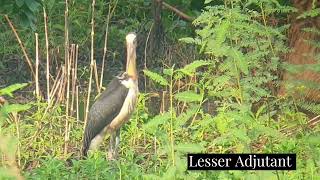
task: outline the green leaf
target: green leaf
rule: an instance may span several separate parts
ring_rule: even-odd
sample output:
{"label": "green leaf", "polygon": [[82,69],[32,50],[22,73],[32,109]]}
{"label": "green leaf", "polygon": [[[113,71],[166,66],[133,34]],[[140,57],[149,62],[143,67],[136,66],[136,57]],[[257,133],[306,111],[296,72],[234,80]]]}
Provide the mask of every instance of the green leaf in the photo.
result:
{"label": "green leaf", "polygon": [[24,3],[24,0],[14,0],[16,1],[16,5],[19,7],[22,7]]}
{"label": "green leaf", "polygon": [[177,100],[181,101],[190,102],[198,102],[202,101],[202,97],[203,99],[202,95],[196,93],[191,91],[183,91],[185,92],[181,92],[174,95],[176,96],[174,96]]}
{"label": "green leaf", "polygon": [[229,29],[230,25],[231,27],[231,22],[229,20],[225,20],[219,25],[221,26],[218,26],[216,30],[217,30],[216,35],[215,43],[216,47],[221,47],[222,43],[225,42],[227,36],[225,35],[228,33]]}
{"label": "green leaf", "polygon": [[193,38],[187,37],[186,38],[182,38],[178,40],[180,41],[188,44],[195,44],[200,45],[201,44],[201,40],[197,38]]}
{"label": "green leaf", "polygon": [[248,64],[242,52],[234,49],[231,50],[231,55],[235,60],[237,64],[237,66],[240,70],[242,72],[246,75],[248,74]]}
{"label": "green leaf", "polygon": [[214,0],[205,0],[204,4],[207,4],[213,1]]}
{"label": "green leaf", "polygon": [[164,174],[162,178],[163,179],[175,179],[176,175],[176,170],[177,170],[175,166],[171,166],[171,168],[170,166]]}
{"label": "green leaf", "polygon": [[160,85],[167,86],[169,84],[167,80],[163,77],[157,73],[147,70],[143,70],[146,76],[147,76],[152,80],[160,84]]}
{"label": "green leaf", "polygon": [[172,76],[173,74],[173,69],[171,68],[167,69],[164,69],[163,72],[165,75]]}
{"label": "green leaf", "polygon": [[13,97],[13,94],[12,93],[17,90],[23,88],[29,84],[27,83],[22,83],[20,84],[14,84],[7,87],[3,89],[0,89],[0,95],[7,95],[11,97]]}
{"label": "green leaf", "polygon": [[160,114],[151,119],[150,121],[143,125],[144,129],[149,133],[153,134],[155,133],[157,128],[158,128],[158,126],[164,123],[169,119],[170,119],[170,115],[171,116],[169,112],[167,112],[163,114]]}
{"label": "green leaf", "polygon": [[218,116],[219,117],[215,118],[215,122],[214,120],[217,130],[220,131],[218,132],[222,134],[226,133],[227,128],[229,124],[227,120],[225,118]]}
{"label": "green leaf", "polygon": [[33,12],[37,12],[39,7],[41,6],[41,4],[34,0],[25,0],[25,2],[29,9]]}
{"label": "green leaf", "polygon": [[177,117],[175,125],[176,128],[180,128],[183,125],[189,120],[193,117],[194,117],[197,112],[198,108],[199,107],[194,105],[190,107],[189,107],[187,111],[184,113],[182,113]]}
{"label": "green leaf", "polygon": [[198,68],[202,66],[209,65],[210,63],[206,61],[202,60],[196,60],[191,63],[187,65],[182,69],[178,70],[179,71],[183,72],[183,73],[188,75],[191,76],[196,70]]}
{"label": "green leaf", "polygon": [[194,43],[194,38],[188,37],[184,38],[182,38],[178,40],[186,43]]}
{"label": "green leaf", "polygon": [[303,13],[296,18],[299,19],[308,18],[308,17],[310,18],[315,17],[320,15],[320,8],[317,8],[310,10]]}
{"label": "green leaf", "polygon": [[18,112],[25,111],[31,108],[32,106],[29,104],[23,104],[25,105],[19,104],[6,104],[1,108],[2,109],[0,110],[6,114],[14,112]]}
{"label": "green leaf", "polygon": [[200,144],[184,143],[186,144],[177,144],[175,147],[176,150],[181,152],[188,153],[198,153],[202,152],[205,148]]}

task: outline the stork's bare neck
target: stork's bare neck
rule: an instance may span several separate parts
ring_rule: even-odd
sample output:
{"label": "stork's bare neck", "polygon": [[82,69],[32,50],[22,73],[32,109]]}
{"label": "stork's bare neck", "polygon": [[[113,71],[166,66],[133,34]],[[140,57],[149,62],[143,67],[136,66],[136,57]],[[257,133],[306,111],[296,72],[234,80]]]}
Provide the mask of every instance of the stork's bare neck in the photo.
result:
{"label": "stork's bare neck", "polygon": [[136,66],[136,46],[137,48],[136,34],[132,33],[129,33],[126,37],[127,55],[127,62],[126,71],[131,78],[135,80],[138,78]]}

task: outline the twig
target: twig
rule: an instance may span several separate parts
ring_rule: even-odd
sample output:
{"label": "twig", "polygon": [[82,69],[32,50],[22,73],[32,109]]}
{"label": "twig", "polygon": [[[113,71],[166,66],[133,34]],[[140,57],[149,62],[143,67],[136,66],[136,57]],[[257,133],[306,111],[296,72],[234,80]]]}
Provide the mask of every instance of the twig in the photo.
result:
{"label": "twig", "polygon": [[[154,25],[154,23],[152,23],[152,24],[148,33],[148,34],[145,45],[144,54],[144,69],[147,69],[147,49],[150,36],[152,29]],[[144,75],[145,85],[144,89],[145,87],[145,93],[147,89],[147,79],[145,73]]]}
{"label": "twig", "polygon": [[185,20],[189,21],[193,21],[194,19],[195,18],[188,15],[174,7],[167,3],[160,0],[155,0],[159,3],[162,3],[163,6],[168,9],[172,11],[178,15],[180,17]]}
{"label": "twig", "polygon": [[35,79],[35,75],[36,76],[34,72],[32,63],[28,56],[28,55],[24,46],[22,42],[19,37],[19,36],[16,31],[12,23],[6,14],[5,17],[9,25],[14,33],[19,44],[21,49],[22,49],[24,55],[28,65],[29,65],[29,67],[34,79]]}
{"label": "twig", "polygon": [[312,128],[315,127],[319,122],[320,124],[320,115],[317,116],[313,118],[309,121],[308,122],[308,126]]}

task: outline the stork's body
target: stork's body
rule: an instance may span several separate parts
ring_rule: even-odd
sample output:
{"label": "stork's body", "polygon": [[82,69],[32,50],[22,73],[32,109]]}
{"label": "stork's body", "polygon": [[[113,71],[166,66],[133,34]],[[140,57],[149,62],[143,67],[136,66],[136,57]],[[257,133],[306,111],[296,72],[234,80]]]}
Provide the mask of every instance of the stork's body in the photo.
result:
{"label": "stork's body", "polygon": [[107,133],[111,134],[109,147],[109,151],[108,155],[110,159],[114,158],[115,153],[118,145],[120,141],[120,127],[129,120],[131,115],[135,108],[137,101],[139,91],[138,88],[138,77],[136,67],[136,36],[134,33],[130,33],[126,36],[127,52],[127,63],[126,72],[122,73],[120,76],[116,76],[109,84],[106,91],[103,92],[97,100],[92,106],[90,110],[88,115],[88,119],[84,134],[83,143],[83,155],[87,156],[87,151],[96,149],[100,145],[104,138]]}

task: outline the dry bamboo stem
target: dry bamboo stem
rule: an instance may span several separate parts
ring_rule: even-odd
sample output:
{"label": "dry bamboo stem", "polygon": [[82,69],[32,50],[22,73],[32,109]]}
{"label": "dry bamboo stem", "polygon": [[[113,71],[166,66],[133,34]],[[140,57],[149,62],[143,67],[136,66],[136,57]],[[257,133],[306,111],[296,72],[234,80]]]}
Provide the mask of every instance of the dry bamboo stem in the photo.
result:
{"label": "dry bamboo stem", "polygon": [[101,73],[100,78],[100,85],[99,89],[102,89],[103,78],[105,65],[106,56],[107,50],[108,34],[110,19],[111,7],[111,3],[110,1],[109,6],[107,18],[107,24],[105,32],[104,47],[104,49],[102,61]]}
{"label": "dry bamboo stem", "polygon": [[70,116],[73,116],[74,110],[74,106],[75,90],[75,84],[76,80],[75,73],[75,55],[76,53],[75,44],[72,44],[72,51],[73,53],[71,67],[71,75],[72,83],[71,88],[72,90],[71,95],[72,95],[71,99],[70,112]]}
{"label": "dry bamboo stem", "polygon": [[[74,67],[74,82],[73,87],[75,90],[76,91],[77,91],[77,68],[78,56],[78,45],[76,45],[75,52]],[[73,109],[74,107],[74,102],[72,102],[72,107]],[[78,116],[78,110],[79,110],[77,107],[77,118]],[[77,92],[76,93],[76,98],[78,98],[78,96]],[[74,111],[72,108],[73,111],[72,113],[74,113]],[[78,103],[78,99],[77,102],[75,103]],[[74,95],[74,92],[73,93]],[[78,107],[78,104],[77,105]]]}
{"label": "dry bamboo stem", "polygon": [[12,23],[6,14],[5,17],[8,23],[16,37],[17,40],[20,46],[20,47],[22,50],[28,65],[29,65],[30,70],[34,79],[35,79],[35,75],[36,77],[34,70],[33,71],[33,66],[31,61],[30,58],[29,58],[25,48],[23,44]]}
{"label": "dry bamboo stem", "polygon": [[95,78],[96,85],[98,92],[99,95],[101,92],[100,88],[99,87],[98,73],[97,69],[96,60],[94,60],[94,70],[95,76],[96,80]]}
{"label": "dry bamboo stem", "polygon": [[[54,96],[56,93],[59,87],[61,87],[60,84],[63,80],[62,78],[63,78],[62,70],[60,69],[62,69],[60,66],[56,79],[54,81],[54,85],[53,85],[50,93],[50,97],[54,97]],[[48,103],[48,105],[45,110],[41,119],[42,120],[46,115],[48,111],[52,106],[54,102],[54,99],[51,99],[50,103]],[[57,103],[59,99],[57,97],[56,103]]]}
{"label": "dry bamboo stem", "polygon": [[[65,0],[65,68],[68,69],[70,69],[66,67],[68,66],[69,68],[68,64],[69,60],[69,37],[68,14],[68,0]],[[64,153],[65,157],[67,155],[68,141],[68,115],[67,115],[65,119],[65,127],[64,148]],[[68,114],[68,100],[67,101],[67,105],[66,110]],[[69,77],[65,78],[63,79],[67,79],[70,77],[68,76]],[[67,94],[69,94],[68,91]],[[65,84],[64,82],[63,84]],[[68,72],[67,73],[68,75]],[[69,84],[69,81],[68,82]],[[64,90],[63,91],[64,93]]]}
{"label": "dry bamboo stem", "polygon": [[59,94],[60,98],[60,102],[63,103],[65,100],[66,89],[67,83],[67,66],[66,63],[63,67],[63,80],[61,86],[62,84],[61,91]]}
{"label": "dry bamboo stem", "polygon": [[110,1],[109,6],[107,18],[107,24],[105,32],[104,49],[102,61],[101,73],[100,78],[100,85],[99,90],[101,91],[103,83],[103,78],[105,66],[106,56],[107,51],[108,35],[110,20],[112,16],[113,12],[114,14],[115,9],[117,6],[118,1],[116,1],[114,6],[113,7],[111,11],[111,3]]}
{"label": "dry bamboo stem", "polygon": [[107,21],[107,25],[105,33],[104,48],[103,56],[102,61],[101,73],[100,78],[100,85],[99,89],[102,89],[103,78],[105,65],[106,56],[107,48],[108,32],[109,27],[110,15],[110,3],[109,6]]}
{"label": "dry bamboo stem", "polygon": [[76,112],[77,124],[78,126],[79,120],[79,87],[77,84],[76,89]]}
{"label": "dry bamboo stem", "polygon": [[71,51],[69,57],[69,58],[66,65],[67,69],[67,79],[66,77],[67,81],[66,94],[66,116],[69,117],[69,110],[70,94],[70,78],[71,64],[72,62],[71,61],[73,57],[73,50],[71,47]]}
{"label": "dry bamboo stem", "polygon": [[66,69],[65,71],[65,67],[63,64],[61,68],[62,69],[61,80],[60,79],[60,84],[58,92],[57,99],[56,103],[61,102],[62,102],[62,98],[64,90],[62,89],[64,89],[65,75],[66,77],[65,73]]}
{"label": "dry bamboo stem", "polygon": [[76,82],[77,80],[77,69],[78,57],[78,53],[79,47],[80,46],[76,45],[76,49],[75,62],[75,72]]}
{"label": "dry bamboo stem", "polygon": [[95,0],[92,0],[92,11],[91,28],[91,55],[90,70],[90,74],[88,90],[86,106],[84,125],[84,127],[86,126],[89,110],[90,99],[91,89],[91,85],[93,72],[94,62],[94,51],[93,47],[94,43],[94,12]]}
{"label": "dry bamboo stem", "polygon": [[50,81],[49,76],[50,72],[49,67],[50,67],[49,60],[49,46],[48,33],[47,20],[47,16],[46,11],[44,6],[43,8],[44,19],[45,33],[46,49],[46,61],[47,59],[46,68],[46,72],[47,88],[47,101],[49,105],[50,101]]}
{"label": "dry bamboo stem", "polygon": [[35,33],[36,47],[36,74],[35,78],[36,88],[36,94],[37,98],[40,98],[39,80],[39,48],[38,37],[38,33]]}
{"label": "dry bamboo stem", "polygon": [[53,85],[50,93],[50,97],[54,97],[54,95],[56,91],[57,87],[58,87],[60,86],[56,84],[61,81],[59,81],[59,77],[61,76],[61,71],[62,73],[61,67],[60,67],[56,76],[55,81],[54,79],[54,84]]}

